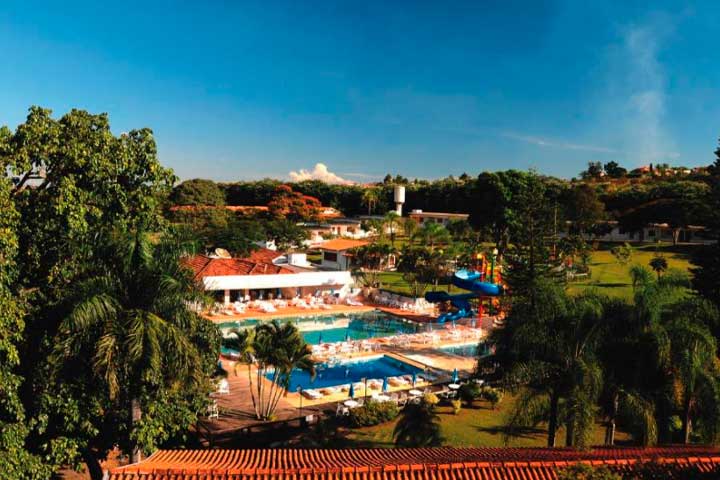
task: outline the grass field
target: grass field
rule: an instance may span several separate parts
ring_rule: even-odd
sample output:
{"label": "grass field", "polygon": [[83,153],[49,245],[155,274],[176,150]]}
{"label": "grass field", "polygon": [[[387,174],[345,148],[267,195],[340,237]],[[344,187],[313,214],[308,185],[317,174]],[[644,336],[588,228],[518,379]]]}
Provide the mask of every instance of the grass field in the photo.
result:
{"label": "grass field", "polygon": [[[496,410],[492,410],[487,402],[476,402],[472,408],[463,407],[458,415],[454,415],[450,406],[436,406],[440,419],[444,446],[462,447],[483,446],[491,447],[514,446],[537,447],[546,446],[547,432],[544,426],[533,429],[527,429],[512,437],[505,444],[504,425],[506,416],[513,406],[513,398],[507,395]],[[382,425],[352,430],[346,436],[344,440],[349,447],[394,447],[392,434],[396,421]],[[591,443],[597,445],[604,442],[604,427],[598,424],[593,432]],[[617,437],[618,443],[626,443],[630,440],[626,434],[618,432]],[[560,430],[557,437],[557,445],[564,445],[564,430]]]}
{"label": "grass field", "polygon": [[[601,246],[598,250],[594,251],[590,262],[591,274],[589,279],[573,282],[568,285],[570,292],[577,293],[589,288],[594,288],[603,293],[610,295],[623,297],[628,299],[632,297],[632,287],[629,269],[634,264],[647,266],[657,251],[661,253],[666,257],[669,267],[685,271],[690,267],[689,258],[691,251],[687,246],[675,247],[668,245],[642,245],[634,248],[631,260],[627,265],[621,265],[612,254],[609,246]],[[411,289],[400,273],[396,272],[385,272],[381,274],[382,288],[398,293],[409,294]],[[430,285],[427,290],[439,290],[460,293],[460,290],[447,284],[441,284],[437,287]]]}
{"label": "grass field", "polygon": [[691,251],[688,247],[674,247],[670,245],[644,245],[634,248],[631,261],[626,265],[621,265],[612,254],[609,247],[603,247],[593,252],[590,264],[591,274],[590,279],[569,283],[570,292],[579,292],[588,288],[594,288],[603,293],[610,295],[632,298],[632,287],[629,269],[634,264],[648,266],[650,261],[658,251],[667,259],[669,268],[675,268],[686,272],[690,267],[689,258]]}

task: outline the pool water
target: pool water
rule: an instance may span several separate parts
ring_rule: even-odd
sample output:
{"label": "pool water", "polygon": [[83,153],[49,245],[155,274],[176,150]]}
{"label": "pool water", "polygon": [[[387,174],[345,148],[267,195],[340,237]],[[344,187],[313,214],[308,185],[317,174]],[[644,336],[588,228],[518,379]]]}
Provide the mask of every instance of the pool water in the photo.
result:
{"label": "pool water", "polygon": [[[329,314],[298,317],[282,317],[277,320],[282,323],[289,322],[295,323],[307,343],[311,344],[328,343],[388,336],[404,333],[414,333],[423,330],[423,325],[405,320],[380,311],[372,311],[368,312]],[[223,333],[232,328],[250,328],[261,322],[256,319],[250,319],[234,322],[224,322],[217,325]]]}
{"label": "pool water", "polygon": [[[294,391],[300,386],[304,389],[311,389],[342,385],[360,381],[364,378],[381,380],[386,377],[404,375],[423,372],[421,369],[387,356],[381,356],[368,359],[346,361],[333,364],[322,363],[316,365],[316,377],[312,381],[309,374],[296,369],[291,375],[289,391]],[[272,373],[268,373],[267,377],[271,379]]]}
{"label": "pool water", "polygon": [[[439,349],[444,352],[464,357],[476,357],[478,350],[478,344],[474,343],[470,344],[458,345],[442,347]],[[482,349],[481,351],[483,355],[487,355],[489,352],[486,344],[483,343],[481,347]]]}

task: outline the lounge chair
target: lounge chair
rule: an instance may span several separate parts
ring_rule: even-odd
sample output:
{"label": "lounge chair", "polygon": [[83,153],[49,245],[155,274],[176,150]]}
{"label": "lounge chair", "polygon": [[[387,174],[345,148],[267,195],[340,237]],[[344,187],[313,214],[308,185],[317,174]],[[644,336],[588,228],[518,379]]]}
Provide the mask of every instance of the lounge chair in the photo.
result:
{"label": "lounge chair", "polygon": [[303,391],[302,389],[302,394],[307,398],[312,400],[316,400],[322,398],[323,394],[313,389],[304,389]]}
{"label": "lounge chair", "polygon": [[218,388],[217,393],[220,394],[229,394],[230,392],[229,383],[226,379],[222,378],[218,384]]}

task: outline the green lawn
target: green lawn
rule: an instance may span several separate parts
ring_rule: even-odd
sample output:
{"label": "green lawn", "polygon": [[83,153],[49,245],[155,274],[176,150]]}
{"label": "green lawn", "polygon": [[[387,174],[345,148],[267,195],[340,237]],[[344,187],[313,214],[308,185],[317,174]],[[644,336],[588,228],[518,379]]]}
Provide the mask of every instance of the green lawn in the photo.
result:
{"label": "green lawn", "polygon": [[[450,406],[436,406],[440,418],[444,446],[462,447],[483,446],[493,447],[512,446],[545,446],[547,438],[547,433],[544,426],[523,431],[518,436],[512,437],[505,443],[503,426],[507,415],[513,404],[513,398],[508,395],[494,411],[486,402],[476,402],[472,408],[464,407],[458,415],[454,415]],[[396,421],[382,425],[352,430],[344,438],[345,447],[393,447],[393,441],[392,434]],[[604,428],[598,424],[593,433],[592,444],[602,444],[604,440]],[[618,432],[617,439],[619,443],[628,442],[628,435]],[[558,446],[564,444],[564,430],[560,430],[557,439]]]}
{"label": "green lawn", "polygon": [[[657,251],[661,252],[667,259],[669,267],[686,271],[690,268],[689,258],[690,252],[689,247],[674,247],[670,245],[645,245],[635,247],[631,261],[626,265],[621,265],[610,252],[610,246],[602,246],[597,250],[593,252],[590,264],[591,270],[591,277],[585,280],[569,283],[569,291],[576,293],[589,288],[594,288],[603,293],[610,295],[623,297],[628,299],[632,297],[632,287],[629,272],[631,265],[636,264],[647,266]],[[383,272],[380,276],[383,288],[396,293],[409,294],[411,289],[400,273],[396,272]],[[441,284],[437,287],[430,285],[427,290],[439,290],[460,293],[460,290],[447,284]]]}
{"label": "green lawn", "polygon": [[658,250],[666,257],[669,267],[687,271],[690,266],[689,260],[690,250],[686,247],[674,247],[670,245],[645,245],[639,247],[635,247],[631,261],[626,265],[621,265],[610,252],[610,247],[603,247],[593,252],[590,264],[591,276],[588,280],[573,282],[569,285],[570,292],[579,292],[589,288],[594,288],[609,295],[632,298],[632,286],[629,271],[631,265],[636,264],[647,266]]}

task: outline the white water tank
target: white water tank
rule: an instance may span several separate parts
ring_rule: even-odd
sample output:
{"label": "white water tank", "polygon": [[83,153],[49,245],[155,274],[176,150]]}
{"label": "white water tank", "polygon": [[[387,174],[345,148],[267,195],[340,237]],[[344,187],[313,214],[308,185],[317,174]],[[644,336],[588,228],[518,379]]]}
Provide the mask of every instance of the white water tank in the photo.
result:
{"label": "white water tank", "polygon": [[395,185],[394,190],[394,200],[396,207],[396,213],[400,216],[402,216],[402,208],[405,201],[405,187],[401,185]]}

